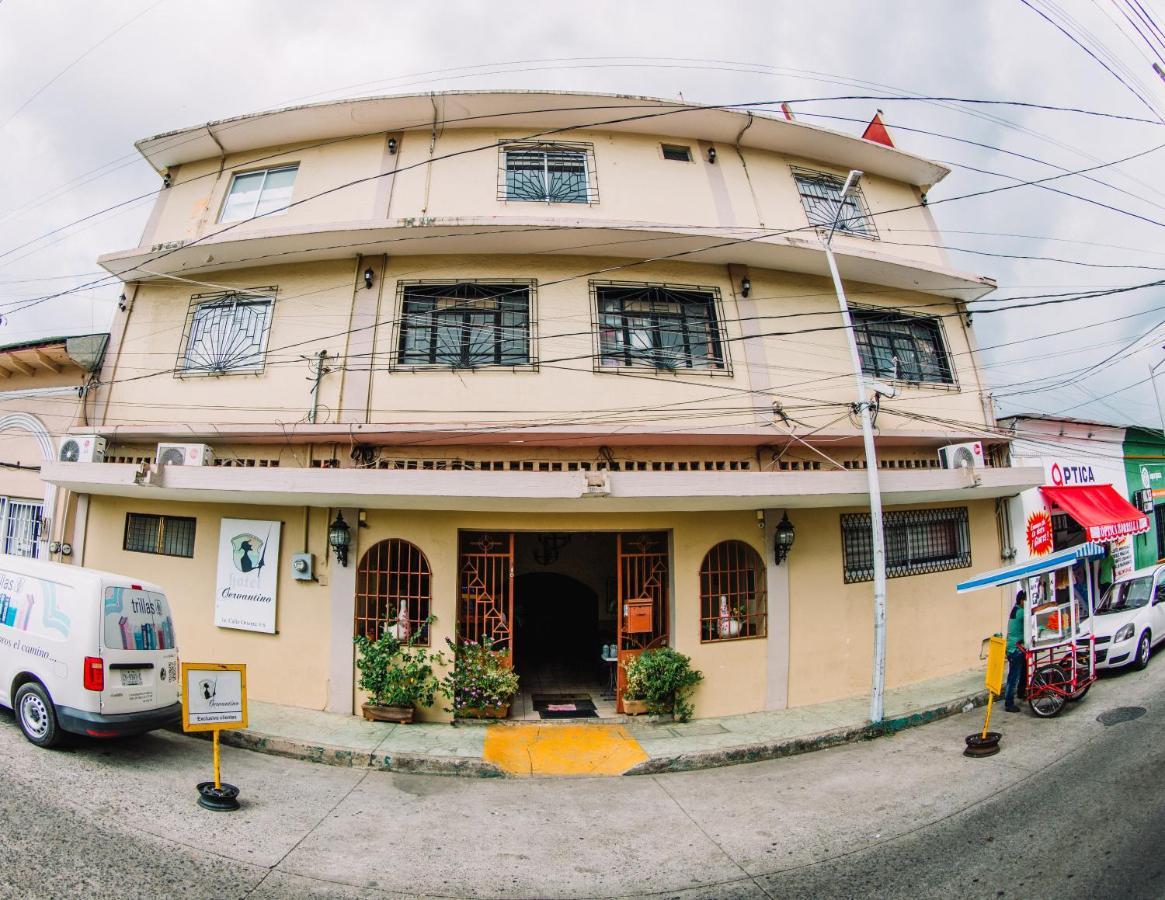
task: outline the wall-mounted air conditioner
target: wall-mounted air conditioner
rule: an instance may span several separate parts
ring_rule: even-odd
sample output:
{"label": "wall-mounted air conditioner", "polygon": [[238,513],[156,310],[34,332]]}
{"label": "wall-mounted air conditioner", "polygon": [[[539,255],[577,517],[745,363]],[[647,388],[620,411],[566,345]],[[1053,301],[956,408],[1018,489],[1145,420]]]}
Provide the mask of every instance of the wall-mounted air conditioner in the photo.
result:
{"label": "wall-mounted air conditioner", "polygon": [[168,465],[179,465],[192,466],[211,465],[213,461],[213,450],[210,446],[203,444],[178,444],[162,443],[157,446],[155,464],[160,467]]}
{"label": "wall-mounted air conditioner", "polygon": [[982,442],[965,443],[948,445],[939,448],[938,452],[941,466],[949,469],[964,468],[980,468],[984,466],[984,458]]}
{"label": "wall-mounted air conditioner", "polygon": [[62,462],[103,462],[105,456],[106,440],[102,437],[91,434],[65,438],[61,443],[58,459]]}

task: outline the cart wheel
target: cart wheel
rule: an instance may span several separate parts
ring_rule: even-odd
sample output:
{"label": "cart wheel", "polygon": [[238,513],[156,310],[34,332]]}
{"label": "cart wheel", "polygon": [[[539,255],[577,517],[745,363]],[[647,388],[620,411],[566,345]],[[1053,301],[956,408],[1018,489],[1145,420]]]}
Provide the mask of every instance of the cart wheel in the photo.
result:
{"label": "cart wheel", "polygon": [[1033,675],[1029,695],[1029,704],[1034,714],[1040,717],[1049,718],[1059,714],[1065,703],[1065,696],[1055,692],[1054,687],[1062,690],[1068,681],[1062,669],[1054,665],[1039,668]]}
{"label": "cart wheel", "polygon": [[1076,701],[1082,700],[1088,692],[1093,682],[1091,680],[1087,682],[1068,697],[1069,700]]}

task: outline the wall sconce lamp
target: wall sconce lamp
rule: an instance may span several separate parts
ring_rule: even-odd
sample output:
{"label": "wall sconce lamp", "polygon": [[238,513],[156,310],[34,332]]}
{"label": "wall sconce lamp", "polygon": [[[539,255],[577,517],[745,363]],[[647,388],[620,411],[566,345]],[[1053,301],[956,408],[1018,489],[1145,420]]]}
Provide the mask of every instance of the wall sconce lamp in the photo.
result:
{"label": "wall sconce lamp", "polygon": [[716,164],[717,154],[716,149],[713,147],[709,147],[707,154],[707,159],[710,164]]}
{"label": "wall sconce lamp", "polygon": [[350,543],[350,528],[343,518],[342,513],[338,511],[336,517],[329,527],[328,534],[328,541],[337,561],[342,567],[346,567],[348,558],[348,551]]}
{"label": "wall sconce lamp", "polygon": [[786,559],[795,541],[795,530],[793,524],[788,520],[787,513],[783,513],[782,519],[775,528],[774,551],[775,562],[778,566]]}
{"label": "wall sconce lamp", "polygon": [[749,277],[745,276],[741,282],[741,296],[744,298],[748,298],[751,290],[751,282]]}
{"label": "wall sconce lamp", "polygon": [[398,141],[394,138],[390,137],[387,142],[387,147],[390,154],[395,155],[397,151]]}
{"label": "wall sconce lamp", "polygon": [[373,268],[369,267],[363,271],[363,276],[366,288],[371,289],[373,285],[374,275]]}
{"label": "wall sconce lamp", "polygon": [[119,310],[124,312],[127,308],[127,299],[125,293],[120,293],[118,300],[118,304]]}

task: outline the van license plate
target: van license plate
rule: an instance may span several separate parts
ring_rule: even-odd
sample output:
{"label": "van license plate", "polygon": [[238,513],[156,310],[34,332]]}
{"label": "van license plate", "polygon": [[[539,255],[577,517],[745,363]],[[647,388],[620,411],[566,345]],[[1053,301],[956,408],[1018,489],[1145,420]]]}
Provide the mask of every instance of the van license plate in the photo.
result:
{"label": "van license plate", "polygon": [[142,682],[140,670],[132,669],[121,670],[121,682],[122,686],[140,686]]}

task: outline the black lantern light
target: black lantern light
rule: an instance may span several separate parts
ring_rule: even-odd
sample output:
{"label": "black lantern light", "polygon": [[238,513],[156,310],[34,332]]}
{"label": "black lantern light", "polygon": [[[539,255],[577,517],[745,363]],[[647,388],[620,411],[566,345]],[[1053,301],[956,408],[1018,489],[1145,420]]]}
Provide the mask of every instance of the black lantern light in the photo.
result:
{"label": "black lantern light", "polygon": [[742,278],[741,285],[741,293],[742,297],[747,298],[749,297],[751,289],[751,282],[750,277],[746,276]]}
{"label": "black lantern light", "polygon": [[364,270],[363,275],[364,281],[367,289],[372,289],[374,278],[374,271],[370,266]]}
{"label": "black lantern light", "polygon": [[329,545],[332,549],[337,560],[342,567],[346,567],[350,542],[350,528],[343,518],[342,513],[338,511],[335,519],[329,527],[328,536]]}
{"label": "black lantern light", "polygon": [[795,530],[793,525],[789,520],[786,511],[775,529],[774,551],[775,563],[779,565],[786,559],[795,541]]}

